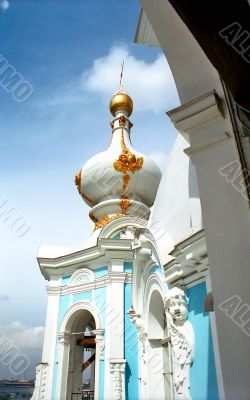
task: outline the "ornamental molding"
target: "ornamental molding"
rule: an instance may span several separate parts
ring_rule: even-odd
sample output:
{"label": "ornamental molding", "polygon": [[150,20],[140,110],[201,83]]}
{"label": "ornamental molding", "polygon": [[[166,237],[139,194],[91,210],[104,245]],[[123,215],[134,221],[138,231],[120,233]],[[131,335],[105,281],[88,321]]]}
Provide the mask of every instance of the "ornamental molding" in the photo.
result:
{"label": "ornamental molding", "polygon": [[[135,326],[137,328],[138,338],[141,343],[141,358],[144,365],[146,365],[146,342],[148,335],[146,331],[144,322],[142,317],[141,314],[137,314],[133,308],[132,306],[127,312],[128,315],[131,321]],[[143,382],[145,384],[144,379]]]}
{"label": "ornamental molding", "polygon": [[48,295],[57,295],[72,294],[70,295],[80,294],[84,293],[91,292],[95,289],[103,287],[106,287],[112,283],[112,282],[131,283],[132,278],[132,274],[127,272],[125,274],[125,279],[122,275],[122,277],[114,277],[112,276],[110,277],[109,273],[103,277],[97,279],[93,282],[88,284],[83,284],[78,286],[72,286],[72,287],[67,285],[54,287],[47,286],[47,291]]}
{"label": "ornamental molding", "polygon": [[59,342],[61,337],[64,339],[65,337],[67,341],[69,336],[71,335],[67,332],[69,328],[68,325],[70,322],[72,316],[75,312],[80,311],[86,310],[90,312],[93,316],[95,321],[96,326],[96,330],[102,329],[101,328],[101,319],[100,314],[98,309],[93,302],[79,301],[78,302],[69,307],[69,308],[65,313],[59,328],[59,332],[58,334]]}
{"label": "ornamental molding", "polygon": [[41,271],[44,277],[49,280],[64,275],[71,274],[74,272],[84,264],[88,268],[94,265],[105,265],[109,263],[112,258],[128,260],[132,260],[133,258],[132,240],[122,240],[99,238],[97,246],[95,246],[58,257],[52,258],[44,258],[41,253],[39,254],[38,261]]}
{"label": "ornamental molding", "polygon": [[164,265],[165,281],[170,286],[181,286],[192,285],[194,282],[203,281],[209,273],[209,268],[206,243],[204,231],[203,229],[176,245],[170,253],[172,260]]}
{"label": "ornamental molding", "polygon": [[183,134],[188,133],[202,125],[220,118],[222,121],[224,118],[222,111],[221,100],[215,90],[213,90],[178,107],[167,112],[167,114],[170,118],[175,127]]}
{"label": "ornamental molding", "polygon": [[104,360],[104,354],[105,344],[104,337],[105,329],[94,329],[96,330],[92,330],[92,332],[95,336],[95,341],[96,343],[99,347],[100,356],[100,360]]}
{"label": "ornamental molding", "polygon": [[125,377],[126,359],[111,359],[109,360],[110,364],[110,371],[112,379],[112,390],[113,396],[111,397],[115,400],[124,400],[125,398]]}
{"label": "ornamental molding", "polygon": [[82,268],[74,272],[69,281],[68,286],[75,286],[82,285],[85,283],[89,283],[95,280],[96,279],[95,274],[92,270],[86,268]]}
{"label": "ornamental molding", "polygon": [[38,363],[36,366],[36,373],[35,386],[33,394],[31,398],[31,400],[45,400],[45,394],[47,377],[48,367],[48,363]]}
{"label": "ornamental molding", "polygon": [[128,225],[135,228],[140,230],[143,229],[147,229],[148,222],[145,219],[138,217],[131,216],[127,215],[125,220],[125,218],[123,218],[118,220],[114,220],[104,227],[100,233],[99,239],[108,239],[113,236],[116,232],[122,229],[127,227]]}

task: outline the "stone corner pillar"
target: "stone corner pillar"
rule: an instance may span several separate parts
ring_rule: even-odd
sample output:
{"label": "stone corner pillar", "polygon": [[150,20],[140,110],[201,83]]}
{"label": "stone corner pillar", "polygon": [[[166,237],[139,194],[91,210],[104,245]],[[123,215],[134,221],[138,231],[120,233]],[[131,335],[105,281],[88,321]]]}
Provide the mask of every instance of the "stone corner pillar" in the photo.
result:
{"label": "stone corner pillar", "polygon": [[125,388],[125,375],[126,363],[126,359],[109,359],[110,363],[111,381],[111,392],[112,400],[124,400],[126,399]]}

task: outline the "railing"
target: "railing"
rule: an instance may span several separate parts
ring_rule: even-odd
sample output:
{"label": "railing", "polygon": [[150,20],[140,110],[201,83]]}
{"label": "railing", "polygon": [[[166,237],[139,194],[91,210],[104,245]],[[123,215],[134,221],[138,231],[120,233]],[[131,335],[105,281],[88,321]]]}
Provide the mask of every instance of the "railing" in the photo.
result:
{"label": "railing", "polygon": [[94,391],[89,390],[85,390],[81,393],[72,393],[71,398],[71,400],[94,400]]}

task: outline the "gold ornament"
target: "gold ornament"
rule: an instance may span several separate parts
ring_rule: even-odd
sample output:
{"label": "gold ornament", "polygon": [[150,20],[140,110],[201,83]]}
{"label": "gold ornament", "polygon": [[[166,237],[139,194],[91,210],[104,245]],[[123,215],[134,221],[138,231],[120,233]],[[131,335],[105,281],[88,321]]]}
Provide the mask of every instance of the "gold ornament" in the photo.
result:
{"label": "gold ornament", "polygon": [[89,212],[89,217],[92,221],[92,222],[96,223],[98,221],[92,212]]}
{"label": "gold ornament", "polygon": [[121,91],[117,92],[112,98],[110,102],[110,110],[113,116],[115,116],[118,111],[126,111],[128,115],[129,116],[130,116],[133,110],[133,103],[131,98],[125,92]]}
{"label": "gold ornament", "polygon": [[130,179],[128,172],[132,172],[133,173],[138,170],[142,168],[143,162],[144,162],[143,157],[137,157],[126,147],[124,139],[124,133],[122,128],[121,138],[121,142],[122,152],[119,157],[113,164],[114,168],[122,173],[123,173],[123,189],[125,190],[127,187],[128,183]]}
{"label": "gold ornament", "polygon": [[119,117],[119,126],[121,127],[125,127],[126,123],[126,119],[124,115],[123,115]]}
{"label": "gold ornament", "polygon": [[95,227],[94,230],[102,228],[106,225],[111,221],[115,219],[120,218],[126,216],[126,214],[121,213],[119,214],[115,214],[110,216],[106,215],[101,218],[100,220],[95,223]]}
{"label": "gold ornament", "polygon": [[87,201],[89,204],[93,205],[94,203],[90,198],[81,191],[81,171],[83,170],[80,170],[75,176],[75,184],[77,187],[79,193],[83,200]]}
{"label": "gold ornament", "polygon": [[128,208],[128,206],[129,208],[131,204],[129,199],[125,198],[123,198],[121,199],[119,204],[123,214],[126,214],[126,212]]}

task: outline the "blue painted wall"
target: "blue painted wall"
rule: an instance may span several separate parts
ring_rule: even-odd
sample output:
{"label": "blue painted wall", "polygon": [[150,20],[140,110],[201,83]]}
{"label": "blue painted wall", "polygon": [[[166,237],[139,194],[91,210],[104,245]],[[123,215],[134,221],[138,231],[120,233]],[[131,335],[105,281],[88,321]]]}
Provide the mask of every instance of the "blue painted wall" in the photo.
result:
{"label": "blue painted wall", "polygon": [[124,262],[124,272],[131,273],[132,273],[132,262]]}
{"label": "blue painted wall", "polygon": [[66,275],[68,276],[63,276],[62,279],[62,285],[67,285],[71,277],[71,275]]}
{"label": "blue painted wall", "polygon": [[190,375],[191,393],[192,400],[219,400],[217,380],[216,376],[214,355],[210,325],[209,314],[203,312],[204,300],[207,294],[205,282],[201,283],[188,289],[187,294],[189,298],[189,315],[188,317],[193,326],[195,337],[194,361],[192,366]]}
{"label": "blue painted wall", "polygon": [[87,291],[87,292],[80,293],[73,295],[74,303],[81,301],[90,301],[92,297],[92,293],[91,291]]}
{"label": "blue painted wall", "polygon": [[155,272],[157,273],[164,274],[163,271],[162,267],[158,265],[156,265],[151,268],[150,269],[147,273],[147,275],[149,275]]}
{"label": "blue painted wall", "polygon": [[102,267],[98,268],[92,271],[96,272],[95,273],[97,278],[103,277],[103,276],[107,275],[108,272],[107,267],[107,266]]}
{"label": "blue painted wall", "polygon": [[126,400],[138,400],[138,344],[137,331],[135,326],[130,320],[127,314],[128,309],[131,307],[131,283],[125,283],[124,290],[124,356],[127,361],[126,366],[125,380]]}

